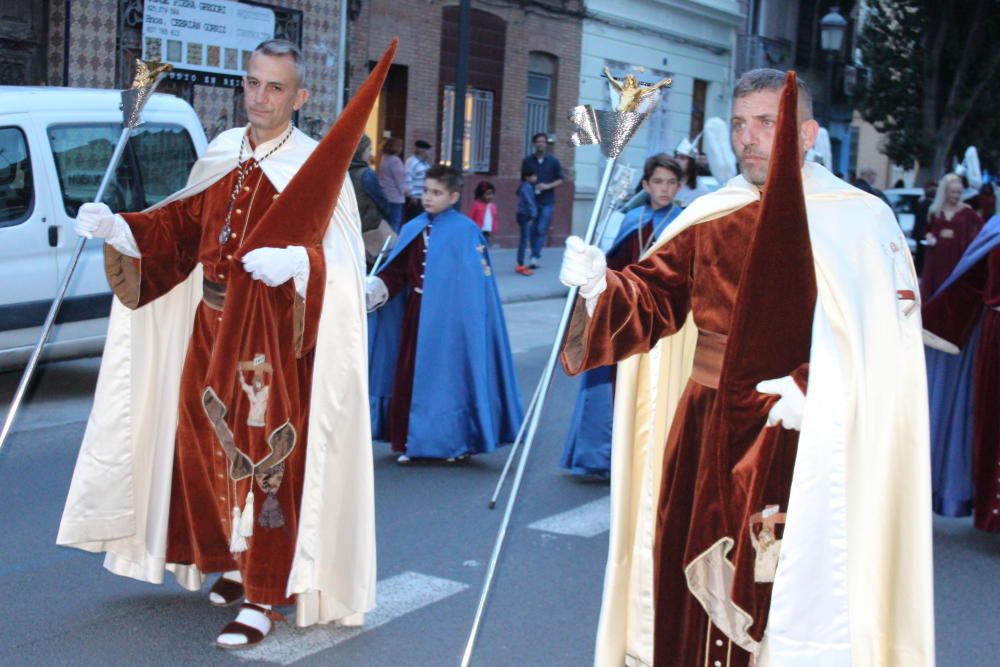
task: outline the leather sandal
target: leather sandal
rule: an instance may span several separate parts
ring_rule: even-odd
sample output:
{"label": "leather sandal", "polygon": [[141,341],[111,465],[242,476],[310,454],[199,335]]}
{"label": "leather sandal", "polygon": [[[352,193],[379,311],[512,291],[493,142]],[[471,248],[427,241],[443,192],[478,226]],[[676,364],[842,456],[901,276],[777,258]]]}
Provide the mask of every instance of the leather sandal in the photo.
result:
{"label": "leather sandal", "polygon": [[220,576],[211,588],[209,594],[213,593],[223,598],[223,602],[217,602],[209,600],[212,605],[218,607],[229,607],[242,601],[245,595],[245,591],[242,583],[227,579],[223,576]]}
{"label": "leather sandal", "polygon": [[[218,636],[229,634],[242,635],[248,641],[240,644],[227,644],[217,641],[217,647],[228,650],[239,650],[248,648],[258,645],[268,636],[256,628],[234,620],[223,627]],[[272,622],[271,632],[274,630],[274,623],[287,620],[283,614],[249,602],[244,602],[240,605],[240,609],[251,609],[267,616]]]}

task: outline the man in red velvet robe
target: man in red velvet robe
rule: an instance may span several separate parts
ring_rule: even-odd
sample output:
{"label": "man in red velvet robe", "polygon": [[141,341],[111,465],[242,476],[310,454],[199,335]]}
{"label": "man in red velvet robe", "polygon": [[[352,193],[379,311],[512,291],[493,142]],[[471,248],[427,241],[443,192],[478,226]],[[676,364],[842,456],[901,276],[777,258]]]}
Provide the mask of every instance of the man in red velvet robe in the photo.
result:
{"label": "man in red velvet robe", "polygon": [[[58,542],[108,554],[105,564],[112,572],[159,583],[165,566],[188,588],[198,588],[205,573],[221,573],[209,596],[215,606],[243,603],[236,618],[216,638],[219,648],[243,648],[263,641],[279,616],[271,607],[298,601],[298,623],[340,620],[356,625],[374,603],[374,547],[372,469],[367,411],[363,401],[342,398],[365,395],[363,272],[358,216],[350,185],[342,187],[347,164],[382,81],[367,82],[320,145],[293,127],[291,117],[307,100],[302,52],[284,39],[261,43],[250,58],[244,87],[249,126],[220,134],[195,166],[186,189],[146,212],[113,215],[102,203],[82,206],[75,229],[83,236],[104,238],[108,278],[116,297],[93,415],[78,462]],[[391,53],[372,78],[384,77]],[[127,496],[117,506],[103,499]],[[95,459],[103,459],[103,471],[92,467]]]}
{"label": "man in red velvet robe", "polygon": [[[612,455],[612,534],[596,659],[598,666],[766,665],[931,665],[933,660],[926,446],[926,398],[922,390],[915,275],[892,212],[878,200],[843,183],[818,164],[801,162],[818,133],[807,92],[800,87],[796,113],[793,79],[772,69],[745,72],[734,90],[732,138],[743,173],[718,192],[698,199],[672,224],[644,259],[620,272],[607,270],[602,252],[569,238],[560,279],[581,294],[564,343],[563,364],[570,373],[620,361]],[[871,395],[880,397],[877,407],[864,404]],[[905,553],[910,562],[901,567],[896,553]]]}

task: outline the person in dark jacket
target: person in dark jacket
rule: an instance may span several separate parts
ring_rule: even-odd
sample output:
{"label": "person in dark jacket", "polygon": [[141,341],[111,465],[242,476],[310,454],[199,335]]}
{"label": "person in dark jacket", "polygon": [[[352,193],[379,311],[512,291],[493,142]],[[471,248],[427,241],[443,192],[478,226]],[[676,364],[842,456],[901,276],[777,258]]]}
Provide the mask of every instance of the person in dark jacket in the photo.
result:
{"label": "person in dark jacket", "polygon": [[389,203],[380,184],[377,173],[370,166],[372,155],[372,141],[367,135],[363,135],[358,147],[350,164],[348,171],[356,195],[362,227],[362,233],[371,231],[377,228],[381,220],[389,220],[391,213]]}

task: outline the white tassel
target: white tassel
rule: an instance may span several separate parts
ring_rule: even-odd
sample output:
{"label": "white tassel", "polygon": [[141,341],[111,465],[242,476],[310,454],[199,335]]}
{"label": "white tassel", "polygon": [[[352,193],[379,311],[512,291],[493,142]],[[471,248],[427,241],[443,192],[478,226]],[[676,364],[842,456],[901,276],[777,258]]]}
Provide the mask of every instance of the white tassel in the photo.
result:
{"label": "white tassel", "polygon": [[254,515],[254,495],[252,489],[252,479],[251,481],[251,488],[246,498],[239,527],[241,537],[246,538],[252,537],[253,533]]}
{"label": "white tassel", "polygon": [[238,506],[234,506],[232,516],[232,524],[230,547],[231,553],[238,553],[246,551],[248,547],[246,540],[241,534],[241,526],[242,520],[240,511]]}

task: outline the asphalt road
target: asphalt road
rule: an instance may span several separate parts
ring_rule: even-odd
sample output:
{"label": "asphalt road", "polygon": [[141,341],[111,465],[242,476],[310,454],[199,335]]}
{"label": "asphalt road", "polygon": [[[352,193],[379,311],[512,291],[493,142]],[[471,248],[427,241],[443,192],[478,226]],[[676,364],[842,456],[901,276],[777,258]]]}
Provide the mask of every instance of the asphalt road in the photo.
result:
{"label": "asphalt road", "polygon": [[[272,640],[251,653],[225,653],[214,648],[215,633],[232,617],[232,611],[210,607],[206,595],[186,592],[169,579],[160,587],[113,576],[102,569],[100,556],[54,546],[56,530],[96,380],[97,359],[48,364],[45,368],[9,442],[0,453],[0,510],[4,529],[0,544],[0,665],[224,665],[267,664],[389,666],[457,666],[468,633],[502,509],[490,512],[486,505],[508,450],[459,464],[398,466],[385,443],[375,443],[379,606],[363,632],[324,627],[303,632],[281,624]],[[473,664],[485,666],[578,666],[590,664],[607,544],[605,482],[571,477],[557,467],[577,384],[558,373],[547,405],[512,525]],[[1000,537],[974,532],[968,520],[935,520],[938,665],[981,666],[1000,665]],[[550,299],[505,305],[525,403],[540,375],[562,302]],[[0,405],[8,404],[19,375],[0,373]]]}

